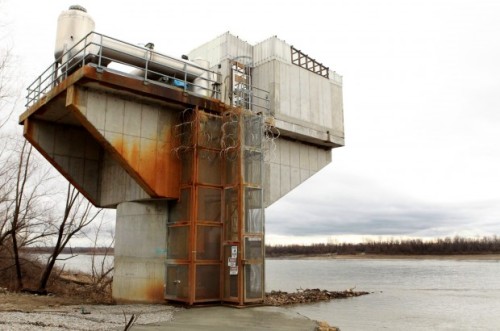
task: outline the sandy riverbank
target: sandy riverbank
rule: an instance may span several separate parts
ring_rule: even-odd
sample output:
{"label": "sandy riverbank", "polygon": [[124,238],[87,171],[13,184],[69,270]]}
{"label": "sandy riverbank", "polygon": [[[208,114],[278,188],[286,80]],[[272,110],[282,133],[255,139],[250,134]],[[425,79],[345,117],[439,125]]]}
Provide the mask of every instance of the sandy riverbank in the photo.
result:
{"label": "sandy riverbank", "polygon": [[11,293],[2,293],[0,297],[0,330],[40,330],[49,331],[72,330],[122,330],[133,315],[136,319],[135,325],[143,325],[168,322],[172,320],[175,312],[183,309],[167,305],[142,304],[126,305],[103,305],[83,303],[76,305],[77,299],[73,300],[56,296],[37,296],[29,294]]}
{"label": "sandy riverbank", "polygon": [[295,255],[276,257],[266,257],[266,259],[275,260],[290,260],[294,259],[313,260],[322,260],[335,259],[339,260],[366,259],[396,259],[427,260],[431,259],[432,260],[496,260],[500,261],[500,254],[489,254],[467,255],[394,255],[372,254],[341,255],[333,254],[321,254],[317,255]]}
{"label": "sandy riverbank", "polygon": [[0,330],[24,330],[28,331],[37,330],[52,331],[75,330],[123,330],[132,316],[136,317],[131,330],[142,331],[189,331],[208,330],[229,331],[234,330],[236,325],[243,330],[253,331],[268,330],[305,331],[338,331],[338,329],[330,326],[325,322],[317,322],[299,314],[280,307],[260,306],[250,307],[246,309],[237,309],[230,307],[207,305],[189,309],[163,304],[106,305],[90,304],[70,305],[66,306],[64,298],[52,297],[39,297],[29,294],[7,293],[0,293]]}

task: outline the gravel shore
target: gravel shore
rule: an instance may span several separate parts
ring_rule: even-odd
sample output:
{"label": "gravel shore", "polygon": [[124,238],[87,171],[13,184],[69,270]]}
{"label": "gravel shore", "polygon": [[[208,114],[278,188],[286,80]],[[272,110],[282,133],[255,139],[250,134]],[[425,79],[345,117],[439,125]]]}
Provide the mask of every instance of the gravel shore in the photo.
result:
{"label": "gravel shore", "polygon": [[172,321],[174,312],[180,310],[180,308],[164,305],[135,305],[97,305],[75,306],[63,306],[40,310],[35,310],[27,312],[15,311],[0,311],[0,330],[42,330],[46,331],[73,330],[123,330],[126,324],[134,314],[137,318],[134,325],[143,325],[147,324]]}

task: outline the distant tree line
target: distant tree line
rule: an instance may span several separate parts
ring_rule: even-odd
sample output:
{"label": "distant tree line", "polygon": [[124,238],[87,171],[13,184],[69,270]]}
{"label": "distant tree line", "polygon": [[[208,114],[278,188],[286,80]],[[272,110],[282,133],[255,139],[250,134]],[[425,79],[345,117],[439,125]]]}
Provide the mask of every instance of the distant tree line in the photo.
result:
{"label": "distant tree line", "polygon": [[[69,254],[73,255],[84,254],[90,254],[88,255],[94,254],[98,255],[102,254],[113,255],[115,248],[106,246],[100,247],[95,247],[89,246],[91,247],[64,247],[61,252],[61,254]],[[26,247],[21,250],[25,253],[36,254],[49,254],[53,252],[53,247],[39,246],[33,247]]]}
{"label": "distant tree line", "polygon": [[368,254],[393,255],[456,255],[479,254],[500,254],[500,238],[494,237],[470,238],[459,237],[438,239],[431,241],[426,241],[419,239],[412,239],[404,240],[392,239],[384,241],[369,241],[357,244],[347,243],[336,243],[303,245],[276,245],[266,246],[266,257],[275,257],[297,255],[319,255],[330,254],[345,255]]}

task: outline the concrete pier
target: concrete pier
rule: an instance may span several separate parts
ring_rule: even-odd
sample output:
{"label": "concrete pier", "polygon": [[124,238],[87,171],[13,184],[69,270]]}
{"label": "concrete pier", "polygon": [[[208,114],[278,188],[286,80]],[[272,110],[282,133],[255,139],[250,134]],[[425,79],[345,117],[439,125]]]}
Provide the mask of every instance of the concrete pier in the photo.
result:
{"label": "concrete pier", "polygon": [[117,208],[117,214],[115,236],[114,272],[113,281],[113,297],[119,302],[135,301],[140,302],[164,302],[165,266],[167,231],[168,201],[158,201],[134,202],[124,202],[119,204]]}
{"label": "concrete pier", "polygon": [[[113,297],[119,301],[158,302],[168,299],[189,304],[220,302],[242,305],[262,302],[265,294],[264,209],[331,162],[331,150],[344,144],[342,92],[342,78],[327,67],[275,36],[253,46],[228,33],[193,50],[188,57],[195,60],[179,59],[156,52],[150,47],[136,46],[92,31],[94,24],[88,13],[77,5],[61,14],[58,42],[61,51],[80,40],[77,47],[62,55],[56,53],[56,61],[28,88],[27,109],[20,117],[26,139],[64,176],[96,206],[117,209]],[[123,71],[107,66],[112,62],[124,64],[134,70]],[[81,27],[82,20],[90,24]]]}

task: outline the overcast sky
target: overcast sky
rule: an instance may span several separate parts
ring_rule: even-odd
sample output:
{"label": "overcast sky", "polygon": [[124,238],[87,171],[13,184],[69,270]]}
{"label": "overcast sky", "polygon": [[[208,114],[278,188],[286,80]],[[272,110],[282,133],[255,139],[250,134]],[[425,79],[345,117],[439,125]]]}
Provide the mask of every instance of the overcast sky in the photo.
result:
{"label": "overcast sky", "polygon": [[228,31],[251,43],[255,43],[274,35],[297,47],[343,76],[346,146],[332,151],[332,163],[266,211],[267,242],[324,242],[330,240],[357,240],[389,236],[410,237],[478,236],[500,234],[500,1],[471,0],[393,1],[360,0],[338,1],[257,1],[245,2],[223,1],[105,1],[101,0],[59,1],[43,1],[3,0],[1,18],[9,23],[0,28],[9,35],[0,42],[12,47],[19,70],[18,82],[26,86],[52,63],[57,16],[73,4],[83,5],[96,22],[96,31],[136,44],[154,42],[156,50],[174,56],[179,56]]}

